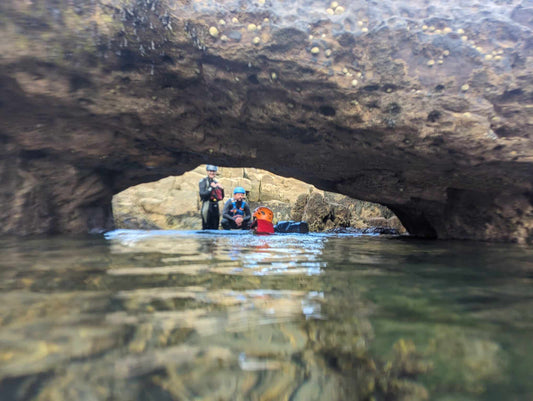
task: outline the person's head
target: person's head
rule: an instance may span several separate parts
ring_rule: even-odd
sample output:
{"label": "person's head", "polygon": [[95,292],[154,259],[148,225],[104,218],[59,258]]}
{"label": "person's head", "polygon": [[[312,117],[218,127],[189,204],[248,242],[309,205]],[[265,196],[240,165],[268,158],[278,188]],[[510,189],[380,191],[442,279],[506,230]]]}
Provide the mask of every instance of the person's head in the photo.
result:
{"label": "person's head", "polygon": [[273,219],[273,214],[272,210],[266,207],[257,207],[254,211],[252,216],[258,220],[264,220],[268,221],[272,223]]}
{"label": "person's head", "polygon": [[206,168],[207,173],[208,177],[214,178],[218,169],[217,166],[211,165],[207,165]]}
{"label": "person's head", "polygon": [[233,193],[233,198],[238,201],[243,199],[246,193],[243,187],[237,186],[239,187],[235,187]]}

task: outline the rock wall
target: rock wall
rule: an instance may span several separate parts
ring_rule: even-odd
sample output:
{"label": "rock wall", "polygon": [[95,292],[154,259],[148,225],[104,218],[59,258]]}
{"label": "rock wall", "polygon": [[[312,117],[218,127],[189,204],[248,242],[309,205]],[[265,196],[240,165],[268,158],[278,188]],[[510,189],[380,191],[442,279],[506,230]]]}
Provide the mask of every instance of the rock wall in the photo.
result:
{"label": "rock wall", "polygon": [[111,197],[130,186],[184,173],[206,162],[237,167],[251,166],[310,183],[319,189],[385,205],[397,215],[410,233],[424,237],[533,243],[533,18],[533,8],[529,0],[499,0],[469,4],[458,0],[367,1],[330,3],[312,0],[296,0],[289,3],[279,0],[112,0],[90,1],[72,0],[0,1],[0,204],[0,233],[20,235],[96,231],[112,228]]}
{"label": "rock wall", "polygon": [[[230,198],[233,188],[241,185],[246,191],[246,198],[252,210],[259,205],[270,207],[274,213],[274,221],[293,220],[308,222],[312,231],[322,231],[342,227],[351,227],[361,229],[380,227],[393,229],[405,234],[405,230],[391,211],[381,205],[355,200],[345,196],[321,191],[313,186],[294,179],[280,177],[263,170],[252,168],[222,168],[217,172],[217,178],[224,187],[226,192],[225,202]],[[180,176],[171,176],[153,183],[147,183],[132,187],[114,196],[112,205],[114,220],[117,228],[140,229],[163,229],[194,230],[201,229],[201,218],[199,214],[201,203],[198,194],[198,183],[205,175],[205,164]]]}

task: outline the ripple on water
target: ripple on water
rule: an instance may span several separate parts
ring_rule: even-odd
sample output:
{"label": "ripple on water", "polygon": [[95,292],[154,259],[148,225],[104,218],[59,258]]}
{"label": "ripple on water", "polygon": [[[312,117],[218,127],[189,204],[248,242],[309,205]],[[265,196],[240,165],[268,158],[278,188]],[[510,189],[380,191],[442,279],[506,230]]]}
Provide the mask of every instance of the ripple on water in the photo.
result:
{"label": "ripple on water", "polygon": [[113,253],[149,253],[156,252],[170,256],[161,259],[162,266],[122,266],[110,269],[108,273],[115,276],[126,275],[184,274],[195,275],[209,273],[235,275],[319,275],[325,266],[319,258],[328,236],[318,235],[283,235],[259,236],[246,232],[236,231],[188,232],[166,231],[141,231],[120,230],[107,234]]}

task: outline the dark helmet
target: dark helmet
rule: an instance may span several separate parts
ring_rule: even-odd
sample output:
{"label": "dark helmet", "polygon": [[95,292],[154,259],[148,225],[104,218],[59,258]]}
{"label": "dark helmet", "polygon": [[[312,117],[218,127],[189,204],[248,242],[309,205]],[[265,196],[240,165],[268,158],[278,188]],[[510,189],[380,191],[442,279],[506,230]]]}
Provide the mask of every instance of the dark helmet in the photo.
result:
{"label": "dark helmet", "polygon": [[246,192],[244,188],[239,186],[238,187],[234,187],[236,188],[234,189],[233,194],[241,193],[242,194],[246,194]]}
{"label": "dark helmet", "polygon": [[206,164],[206,170],[209,171],[215,171],[215,173],[218,169],[217,166],[212,165],[208,164],[207,166]]}

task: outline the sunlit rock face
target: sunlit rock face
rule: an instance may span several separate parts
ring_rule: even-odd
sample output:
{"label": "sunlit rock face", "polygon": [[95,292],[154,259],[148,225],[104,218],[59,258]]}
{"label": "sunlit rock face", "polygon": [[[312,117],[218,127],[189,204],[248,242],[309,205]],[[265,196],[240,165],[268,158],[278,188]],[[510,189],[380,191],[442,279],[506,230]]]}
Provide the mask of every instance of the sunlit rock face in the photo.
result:
{"label": "sunlit rock face", "polygon": [[1,232],[20,234],[87,231],[111,228],[110,207],[112,195],[134,184],[183,173],[205,162],[229,166],[253,166],[309,182],[319,188],[386,205],[396,213],[410,233],[427,237],[533,242],[533,150],[531,134],[533,122],[533,7],[529,1],[498,0],[468,4],[461,1],[338,1],[188,1],[166,0],[37,1],[3,0],[0,4],[0,125]]}
{"label": "sunlit rock face", "polygon": [[[263,170],[252,168],[222,168],[218,169],[216,178],[225,190],[225,199],[219,204],[221,208],[231,198],[234,187],[241,186],[246,192],[246,201],[252,211],[259,206],[266,206],[273,211],[273,223],[292,220],[308,222],[309,231],[342,230],[348,227],[366,232],[396,232],[400,234],[406,234],[405,230],[390,210],[381,205],[369,202],[364,202],[341,195],[318,190],[311,185],[294,179],[280,177]],[[206,176],[206,166],[202,165],[178,177],[170,176],[158,181],[130,187],[113,197],[113,218],[116,229],[189,230],[199,230],[202,226],[200,211],[202,203],[199,196],[199,181]]]}

